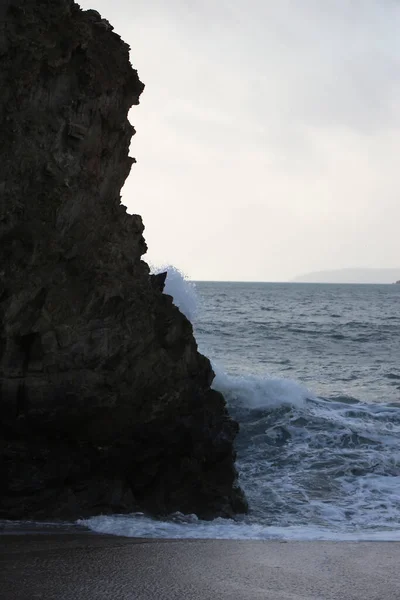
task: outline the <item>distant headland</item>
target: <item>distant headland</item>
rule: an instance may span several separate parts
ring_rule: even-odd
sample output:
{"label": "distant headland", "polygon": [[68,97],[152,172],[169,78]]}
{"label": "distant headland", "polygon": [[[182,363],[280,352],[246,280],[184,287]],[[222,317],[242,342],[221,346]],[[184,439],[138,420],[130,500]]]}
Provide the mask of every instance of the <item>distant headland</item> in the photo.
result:
{"label": "distant headland", "polygon": [[400,285],[400,268],[396,269],[390,268],[383,269],[371,268],[349,268],[343,269],[321,271],[311,272],[297,277],[292,280],[293,282],[316,283],[333,283],[388,284],[396,283]]}

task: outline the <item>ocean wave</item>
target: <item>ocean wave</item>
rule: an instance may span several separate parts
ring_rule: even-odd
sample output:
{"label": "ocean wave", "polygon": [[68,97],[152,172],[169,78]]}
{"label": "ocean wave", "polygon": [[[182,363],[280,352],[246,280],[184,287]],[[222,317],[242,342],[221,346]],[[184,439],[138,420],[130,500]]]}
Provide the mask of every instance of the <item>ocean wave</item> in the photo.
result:
{"label": "ocean wave", "polygon": [[196,287],[194,282],[190,281],[184,273],[177,268],[171,265],[164,265],[160,266],[151,266],[151,272],[155,274],[167,272],[167,276],[165,282],[164,293],[172,296],[174,303],[189,320],[194,321],[196,318],[198,311],[198,296],[196,292]]}
{"label": "ocean wave", "polygon": [[306,399],[315,397],[307,388],[289,379],[256,376],[252,375],[234,376],[226,374],[218,365],[213,364],[213,368],[216,375],[213,384],[213,388],[225,395],[228,401],[247,409],[274,408],[284,405],[303,406]]}

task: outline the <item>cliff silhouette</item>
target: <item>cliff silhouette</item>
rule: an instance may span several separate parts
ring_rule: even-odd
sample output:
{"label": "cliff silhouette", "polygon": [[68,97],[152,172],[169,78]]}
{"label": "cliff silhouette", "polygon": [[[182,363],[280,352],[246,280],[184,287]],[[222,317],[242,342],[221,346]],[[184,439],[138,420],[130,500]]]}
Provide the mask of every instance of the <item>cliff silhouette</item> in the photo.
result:
{"label": "cliff silhouette", "polygon": [[131,106],[137,104],[144,87],[129,60],[129,48],[96,11],[83,11],[71,0],[3,0],[0,4],[0,352],[0,476],[2,483],[0,518],[72,518],[101,513],[117,513],[144,510],[152,514],[195,513],[201,517],[227,516],[246,510],[246,502],[236,480],[234,441],[239,427],[228,414],[223,396],[210,388],[214,376],[209,360],[198,352],[190,323],[163,291],[165,275],[152,276],[142,257],[146,250],[141,216],[127,214],[119,193],[134,161],[127,152],[134,129],[126,117]]}

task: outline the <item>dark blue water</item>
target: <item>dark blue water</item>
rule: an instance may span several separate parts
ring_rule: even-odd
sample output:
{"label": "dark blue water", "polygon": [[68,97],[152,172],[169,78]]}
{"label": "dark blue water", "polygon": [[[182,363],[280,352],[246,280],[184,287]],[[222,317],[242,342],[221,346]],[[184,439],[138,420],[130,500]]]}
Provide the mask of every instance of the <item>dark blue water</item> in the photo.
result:
{"label": "dark blue water", "polygon": [[364,402],[383,403],[400,402],[400,285],[362,285],[199,283],[197,289],[202,303],[196,323],[196,333],[200,346],[206,349],[208,355],[231,374],[265,374],[294,379],[309,387],[314,393],[331,398],[337,396],[352,397]]}
{"label": "dark blue water", "polygon": [[194,318],[194,290],[177,276],[175,271],[167,279],[167,292],[173,295],[176,303],[192,318],[200,349],[211,358],[217,375],[213,385],[225,394],[232,414],[239,421],[241,429],[237,442],[240,482],[249,498],[250,514],[233,521],[202,522],[191,516],[175,515],[162,523],[140,515],[125,517],[102,517],[91,519],[88,524],[95,530],[134,536],[233,538],[263,539],[276,537],[290,539],[400,539],[400,286],[287,284],[198,283],[196,291],[200,306]]}

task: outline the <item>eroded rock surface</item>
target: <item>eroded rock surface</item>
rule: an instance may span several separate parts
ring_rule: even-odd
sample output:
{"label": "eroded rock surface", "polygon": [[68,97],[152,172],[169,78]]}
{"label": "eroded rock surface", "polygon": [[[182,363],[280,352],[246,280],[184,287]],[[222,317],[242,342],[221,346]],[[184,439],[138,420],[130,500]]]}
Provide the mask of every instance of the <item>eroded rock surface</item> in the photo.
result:
{"label": "eroded rock surface", "polygon": [[228,416],[223,397],[209,388],[214,376],[208,359],[198,353],[191,325],[162,291],[164,278],[150,276],[147,264],[140,259],[146,250],[141,217],[127,214],[120,202],[120,191],[134,161],[127,153],[134,130],[126,116],[131,106],[138,103],[143,86],[129,61],[129,48],[96,11],[83,11],[71,0],[0,0],[0,479],[2,483],[0,518],[52,517],[71,518],[97,513],[124,512],[140,509],[162,514],[178,510],[203,516],[228,515],[245,509],[245,500],[236,485],[233,444],[238,425]]}

